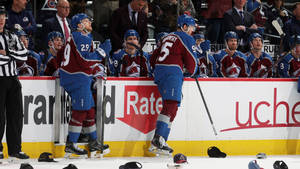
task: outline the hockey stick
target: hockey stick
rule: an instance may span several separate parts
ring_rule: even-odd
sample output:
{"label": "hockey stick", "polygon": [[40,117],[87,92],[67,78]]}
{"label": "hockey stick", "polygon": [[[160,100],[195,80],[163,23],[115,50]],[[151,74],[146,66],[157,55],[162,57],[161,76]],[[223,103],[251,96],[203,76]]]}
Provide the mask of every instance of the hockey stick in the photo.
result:
{"label": "hockey stick", "polygon": [[267,68],[266,74],[267,74],[272,70],[274,70],[274,73],[273,77],[278,77],[278,70],[277,72],[278,63],[283,59],[285,55],[281,55],[281,54],[283,51],[283,41],[285,34],[282,29],[278,21],[279,20],[273,20],[272,23],[273,26],[276,30],[280,36],[280,43],[279,50],[277,54],[274,55],[277,57],[278,57],[276,61],[273,65],[273,66],[268,69]]}
{"label": "hockey stick", "polygon": [[[96,127],[98,128],[97,133],[97,139],[101,146],[103,147],[104,141],[104,122],[105,112],[103,108],[103,97],[104,93],[103,90],[103,86],[102,79],[97,79],[97,103],[96,107],[97,111],[96,122]],[[103,155],[103,150],[101,150],[101,159]]]}
{"label": "hockey stick", "polygon": [[213,123],[213,120],[212,119],[207,105],[202,91],[199,83],[197,78],[196,77],[194,78],[195,80],[200,93],[202,99],[206,110],[208,116],[212,127],[215,135],[217,135],[217,132]]}

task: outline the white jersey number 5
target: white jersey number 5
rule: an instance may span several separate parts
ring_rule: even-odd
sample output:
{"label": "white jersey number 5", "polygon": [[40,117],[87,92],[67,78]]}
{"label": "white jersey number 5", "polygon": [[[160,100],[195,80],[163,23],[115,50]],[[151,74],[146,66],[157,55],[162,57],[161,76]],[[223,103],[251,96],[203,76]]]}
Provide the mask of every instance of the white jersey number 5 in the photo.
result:
{"label": "white jersey number 5", "polygon": [[167,47],[172,47],[173,45],[173,43],[169,42],[165,42],[167,43],[164,43],[161,49],[161,53],[165,54],[157,59],[161,62],[164,61],[169,54],[169,48]]}

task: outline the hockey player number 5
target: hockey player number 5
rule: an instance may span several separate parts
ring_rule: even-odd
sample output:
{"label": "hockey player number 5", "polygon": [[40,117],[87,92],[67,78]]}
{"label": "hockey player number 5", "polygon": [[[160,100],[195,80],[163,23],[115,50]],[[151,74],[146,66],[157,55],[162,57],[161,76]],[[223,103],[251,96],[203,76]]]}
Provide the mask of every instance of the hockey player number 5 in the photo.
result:
{"label": "hockey player number 5", "polygon": [[68,65],[70,58],[70,47],[71,49],[70,44],[67,44],[64,51],[64,60],[61,64],[61,66],[65,66]]}
{"label": "hockey player number 5", "polygon": [[166,47],[172,47],[173,45],[173,43],[169,42],[167,42],[163,44],[161,51],[161,53],[163,53],[165,54],[157,59],[161,62],[164,61],[169,54],[169,48]]}

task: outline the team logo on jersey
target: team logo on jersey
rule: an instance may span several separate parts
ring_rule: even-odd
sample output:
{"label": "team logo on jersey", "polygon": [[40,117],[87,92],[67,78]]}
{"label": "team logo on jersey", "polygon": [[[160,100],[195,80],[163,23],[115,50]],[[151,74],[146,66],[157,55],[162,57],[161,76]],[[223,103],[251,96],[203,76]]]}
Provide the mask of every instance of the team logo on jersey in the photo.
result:
{"label": "team logo on jersey", "polygon": [[28,16],[27,18],[26,15],[23,19],[23,22],[29,22]]}
{"label": "team logo on jersey", "polygon": [[142,86],[138,85],[140,86],[125,86],[124,105],[124,116],[120,118],[116,118],[143,133],[146,134],[150,132],[155,129],[156,125],[156,120],[160,111],[161,111],[162,107],[162,99],[156,86]]}

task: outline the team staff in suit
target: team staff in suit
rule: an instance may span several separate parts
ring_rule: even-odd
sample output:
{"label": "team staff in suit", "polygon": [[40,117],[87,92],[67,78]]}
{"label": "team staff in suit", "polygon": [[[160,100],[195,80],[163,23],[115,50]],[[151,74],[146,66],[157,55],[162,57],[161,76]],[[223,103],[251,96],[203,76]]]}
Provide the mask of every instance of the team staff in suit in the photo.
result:
{"label": "team staff in suit", "polygon": [[17,35],[4,28],[6,20],[6,12],[4,7],[0,7],[0,85],[1,83],[0,92],[0,159],[4,157],[2,151],[3,151],[2,140],[4,133],[6,122],[6,138],[8,150],[8,155],[13,158],[23,159],[27,159],[30,157],[21,151],[21,137],[23,125],[23,112],[21,83],[20,83],[18,78],[17,73],[16,61],[26,61],[27,59],[28,52],[17,36]]}
{"label": "team staff in suit", "polygon": [[113,12],[112,17],[110,24],[110,34],[112,45],[112,51],[115,51],[123,48],[123,45],[122,45],[124,41],[123,37],[126,31],[130,29],[133,29],[137,31],[140,36],[140,46],[143,47],[148,37],[147,22],[147,18],[146,14],[145,14],[142,9],[146,6],[147,0],[133,0],[126,6],[124,6],[119,8]]}
{"label": "team staff in suit", "polygon": [[24,30],[28,36],[29,38],[29,49],[33,49],[34,47],[32,36],[34,36],[37,29],[36,23],[31,10],[26,10],[26,4],[28,3],[27,0],[13,0],[11,8],[7,10],[8,16],[9,19],[7,19],[6,28],[10,29],[11,30],[17,29],[18,30]]}
{"label": "team staff in suit", "polygon": [[255,32],[257,32],[257,25],[255,24],[254,17],[249,13],[245,10],[243,8],[245,5],[247,0],[234,0],[234,7],[231,9],[225,12],[224,17],[224,32],[233,31],[237,33],[239,38],[240,38],[240,49],[243,53],[244,52],[248,49],[246,49],[249,35]]}
{"label": "team staff in suit", "polygon": [[48,38],[47,34],[54,31],[62,33],[63,35],[66,43],[67,38],[70,36],[71,32],[70,25],[69,27],[70,21],[71,20],[67,18],[70,12],[70,5],[68,1],[69,0],[59,0],[56,7],[57,9],[57,13],[55,17],[50,18],[46,20],[43,26],[44,44],[45,42],[44,47],[47,48],[48,46],[47,42],[48,42],[47,38]]}

